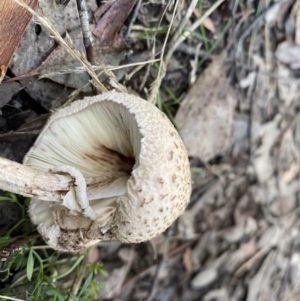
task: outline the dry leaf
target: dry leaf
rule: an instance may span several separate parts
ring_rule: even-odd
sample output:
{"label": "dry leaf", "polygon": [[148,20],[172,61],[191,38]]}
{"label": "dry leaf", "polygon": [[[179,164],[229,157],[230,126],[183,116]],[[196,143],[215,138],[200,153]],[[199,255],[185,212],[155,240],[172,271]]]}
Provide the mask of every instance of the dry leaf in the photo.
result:
{"label": "dry leaf", "polygon": [[102,45],[107,45],[111,46],[113,45],[117,45],[121,42],[118,38],[118,33],[120,29],[123,25],[135,4],[137,0],[119,0],[117,1],[110,1],[102,5],[97,11],[94,16],[96,20],[97,24],[96,28],[93,32],[94,35],[98,37]]}
{"label": "dry leaf", "polygon": [[226,288],[220,288],[222,289],[217,289],[209,291],[203,298],[203,301],[228,301],[230,300]]}
{"label": "dry leaf", "polygon": [[[216,30],[214,24],[211,19],[212,18],[208,17],[204,19],[202,25],[203,23],[204,27],[213,33],[215,33]],[[201,15],[198,9],[195,8],[194,11],[194,13],[197,18],[201,18]]]}
{"label": "dry leaf", "polygon": [[0,109],[11,100],[14,95],[20,90],[20,85],[16,82],[13,82],[9,83],[0,85],[0,96],[1,94],[0,103]]}
{"label": "dry leaf", "polygon": [[[13,54],[17,47],[32,17],[31,13],[30,13],[12,0],[0,0],[0,10],[1,14],[0,23],[0,68],[1,66],[0,75],[0,84],[4,76],[6,71]],[[36,0],[24,0],[24,2],[34,10],[39,2]]]}
{"label": "dry leaf", "polygon": [[225,57],[225,52],[214,60],[212,64],[201,74],[183,101],[181,106],[178,111],[175,120],[183,140],[190,156],[199,157],[202,161],[207,162],[217,155],[225,152],[230,144],[231,134],[233,121],[234,103],[234,99],[232,95],[231,89],[227,81],[223,64]]}
{"label": "dry leaf", "polygon": [[217,32],[216,31],[214,24],[212,21],[208,16],[205,20],[204,18],[203,24],[205,27],[207,29],[213,33]]}
{"label": "dry leaf", "polygon": [[[278,254],[275,253],[275,251],[271,251],[267,256],[260,268],[260,269],[253,278],[249,281],[247,298],[246,301],[269,300],[276,300],[278,296],[278,291],[274,290],[270,290],[271,286],[271,278],[274,274],[277,268],[279,268],[277,263],[281,262],[280,261]],[[283,266],[283,263],[280,264]]]}
{"label": "dry leaf", "polygon": [[279,135],[280,135],[279,124],[281,120],[281,117],[278,113],[273,120],[269,122],[264,124],[261,128],[261,140],[262,140],[261,144],[255,151],[253,155],[254,159],[253,160],[253,164],[259,183],[263,183],[269,179],[273,175],[275,166],[274,166],[272,158],[270,156],[270,152]]}
{"label": "dry leaf", "polygon": [[[61,45],[58,45],[41,64],[38,68],[29,73],[38,74],[50,79],[69,88],[80,89],[85,92],[92,92],[92,85],[84,86],[89,83],[90,78],[87,72],[75,72],[76,68],[82,67],[79,62],[74,59]],[[125,55],[125,47],[122,46],[118,48],[108,47],[101,45],[100,39],[95,39],[93,47],[94,51],[94,56],[95,64],[96,66],[99,62],[113,66],[118,66]],[[81,52],[85,52],[83,41],[82,32],[80,28],[70,32],[69,35],[77,49]],[[99,78],[100,81],[104,81],[106,77],[103,73]],[[90,25],[91,29],[93,29],[94,25]],[[66,42],[69,40],[65,37]]]}
{"label": "dry leaf", "polygon": [[191,275],[193,271],[192,254],[191,248],[187,248],[184,253],[183,256],[183,264],[188,275]]}
{"label": "dry leaf", "polygon": [[16,131],[3,134],[0,134],[0,156],[4,157],[11,160],[18,162],[22,162],[23,159],[26,153],[31,146],[44,125],[49,117],[49,114],[45,114],[37,117],[33,119],[27,121]]}
{"label": "dry leaf", "polygon": [[219,272],[218,272],[221,266],[227,261],[229,256],[227,252],[225,252],[217,258],[206,268],[202,270],[198,273],[195,276],[191,281],[191,287],[194,289],[202,289],[207,287],[217,280],[219,276]]}
{"label": "dry leaf", "polygon": [[[278,63],[277,66],[277,73],[278,77],[277,86],[278,94],[281,102],[283,102],[286,107],[289,107],[292,103],[298,96],[300,91],[298,82],[291,80],[287,80],[288,78],[292,78],[293,76],[292,71],[286,66],[282,64]],[[299,49],[300,51],[300,46]],[[300,59],[299,62],[300,64]]]}
{"label": "dry leaf", "polygon": [[287,41],[280,43],[276,50],[275,55],[278,60],[282,63],[289,65],[291,69],[295,70],[300,68],[300,57],[299,59],[300,46],[288,41]]}
{"label": "dry leaf", "polygon": [[[22,39],[18,48],[15,52],[9,67],[15,76],[25,74],[37,68],[45,59],[49,55],[56,45],[55,40],[50,35],[46,28],[39,24],[34,17],[32,21],[29,25]],[[39,0],[39,7],[36,12],[49,19],[52,24],[54,24],[59,33],[62,35],[80,26],[79,14],[77,8],[76,1],[70,1],[67,6],[61,5],[55,5],[53,0]],[[71,91],[62,86],[50,81],[46,79],[40,80],[36,77],[21,80],[21,84],[26,87],[26,91],[43,106],[48,109],[53,109],[62,105]],[[86,0],[88,10],[90,14],[90,18],[92,18],[92,14],[97,8],[96,1],[92,0]]]}
{"label": "dry leaf", "polygon": [[294,17],[295,21],[295,42],[298,46],[300,43],[300,2],[295,0],[294,5],[291,11],[291,17]]}
{"label": "dry leaf", "polygon": [[200,272],[192,279],[191,283],[191,287],[194,289],[202,289],[206,288],[214,282],[215,282],[218,276],[218,272],[217,268],[213,267],[211,267]]}
{"label": "dry leaf", "polygon": [[117,294],[121,288],[126,278],[131,266],[133,260],[135,256],[135,252],[132,248],[128,248],[124,247],[125,248],[120,249],[118,253],[119,257],[121,258],[124,263],[124,265],[120,267],[112,269],[108,276],[104,276],[99,273],[94,279],[95,282],[101,282],[105,281],[105,286],[97,290],[98,295],[101,300],[106,299],[113,298],[115,294]]}

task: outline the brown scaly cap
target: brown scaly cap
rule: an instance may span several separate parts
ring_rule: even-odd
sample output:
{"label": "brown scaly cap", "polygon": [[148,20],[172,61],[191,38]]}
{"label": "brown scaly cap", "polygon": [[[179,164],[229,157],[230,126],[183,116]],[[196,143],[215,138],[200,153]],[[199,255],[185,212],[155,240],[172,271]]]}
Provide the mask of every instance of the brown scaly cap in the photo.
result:
{"label": "brown scaly cap", "polygon": [[[109,92],[98,96],[86,98],[58,111],[51,117],[33,146],[24,159],[24,164],[43,171],[47,171],[58,165],[70,165],[79,170],[88,182],[95,178],[103,178],[102,184],[92,189],[88,187],[87,194],[90,205],[94,212],[91,223],[98,225],[99,229],[107,229],[110,238],[125,242],[132,242],[136,243],[148,240],[165,231],[184,210],[189,202],[191,190],[191,175],[187,152],[177,131],[165,115],[153,105],[135,96],[127,94],[114,92]],[[58,249],[71,249],[66,246],[61,246],[60,241],[62,229],[57,223],[55,212],[60,204],[52,203],[47,207],[44,201],[34,199],[30,209],[31,218],[41,231],[45,239],[51,242],[51,246]],[[72,208],[69,201],[62,204],[71,212],[76,210],[76,203]],[[39,209],[39,204],[43,207],[43,215]],[[84,244],[88,244],[89,240],[85,238]],[[48,212],[44,212],[48,208]]]}

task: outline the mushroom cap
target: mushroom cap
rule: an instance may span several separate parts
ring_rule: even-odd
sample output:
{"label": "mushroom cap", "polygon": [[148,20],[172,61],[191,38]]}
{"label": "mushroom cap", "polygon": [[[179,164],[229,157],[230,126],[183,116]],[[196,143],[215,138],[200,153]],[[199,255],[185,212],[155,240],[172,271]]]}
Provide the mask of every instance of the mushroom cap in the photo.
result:
{"label": "mushroom cap", "polygon": [[[136,243],[148,240],[165,231],[184,210],[189,202],[191,190],[191,175],[187,152],[178,133],[165,114],[147,101],[132,95],[114,92],[108,92],[103,94],[77,101],[53,114],[33,146],[24,158],[24,164],[42,171],[48,171],[54,166],[64,164],[72,166],[79,170],[85,178],[104,177],[111,179],[124,179],[118,187],[111,186],[111,193],[103,192],[103,187],[93,196],[87,195],[91,205],[99,215],[96,220],[106,213],[100,210],[102,204],[114,204],[113,215],[105,225],[102,224],[98,236],[91,239],[116,239],[122,242],[132,242]],[[51,245],[55,248],[55,239],[46,236],[53,230],[56,236],[61,235],[53,217],[52,212],[40,214],[39,203],[45,211],[45,201],[34,199],[30,209],[30,215],[32,220],[38,227],[45,239],[52,241]],[[52,204],[48,208],[57,208],[58,204]],[[106,234],[101,236],[103,229],[108,229]]]}

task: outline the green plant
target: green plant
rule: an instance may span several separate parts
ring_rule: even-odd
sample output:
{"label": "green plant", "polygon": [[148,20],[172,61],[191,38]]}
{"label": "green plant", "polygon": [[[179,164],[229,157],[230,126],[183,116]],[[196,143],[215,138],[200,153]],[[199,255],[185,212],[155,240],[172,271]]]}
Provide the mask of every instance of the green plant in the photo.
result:
{"label": "green plant", "polygon": [[[7,231],[6,235],[0,238],[0,247],[3,254],[7,254],[7,258],[2,258],[0,273],[0,279],[2,283],[0,290],[0,295],[16,297],[16,290],[26,291],[25,301],[36,301],[40,300],[51,301],[79,300],[86,301],[91,301],[97,299],[97,291],[103,287],[104,283],[100,283],[93,281],[94,276],[101,274],[105,276],[108,274],[103,267],[102,263],[90,264],[85,259],[88,252],[84,254],[78,254],[62,253],[54,251],[47,246],[36,246],[31,239],[32,230],[27,211],[30,199],[20,197],[12,193],[8,193],[0,197],[0,201],[6,201],[15,203],[21,208],[21,217],[19,222]],[[83,264],[87,275],[77,295],[70,293],[74,276]],[[9,278],[14,275],[18,271],[18,276],[13,278]],[[22,241],[26,243],[19,246]],[[22,229],[19,228],[22,224]]]}

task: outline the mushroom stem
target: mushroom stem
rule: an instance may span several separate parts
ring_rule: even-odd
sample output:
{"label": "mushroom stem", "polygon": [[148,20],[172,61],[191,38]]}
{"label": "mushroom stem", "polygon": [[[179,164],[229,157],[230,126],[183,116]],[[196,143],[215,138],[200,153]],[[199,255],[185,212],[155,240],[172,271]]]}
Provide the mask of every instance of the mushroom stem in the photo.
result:
{"label": "mushroom stem", "polygon": [[[0,157],[0,190],[8,191],[28,197],[32,197],[40,199],[44,201],[62,201],[64,197],[74,185],[74,181],[73,177],[66,173],[62,174],[50,172],[43,172],[15,162],[9,160],[2,157]],[[126,189],[126,182],[129,176],[122,173],[111,176],[104,176],[85,179],[87,186],[88,199],[93,200],[99,198],[105,198],[118,196],[124,193]]]}
{"label": "mushroom stem", "polygon": [[42,200],[49,201],[61,201],[66,193],[70,190],[73,182],[71,176],[38,171],[29,167],[9,160],[4,158],[0,157],[0,189],[22,195],[28,197],[37,197]]}

